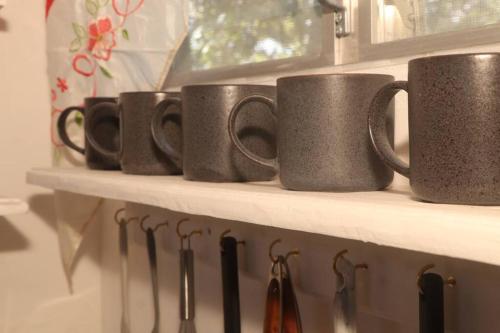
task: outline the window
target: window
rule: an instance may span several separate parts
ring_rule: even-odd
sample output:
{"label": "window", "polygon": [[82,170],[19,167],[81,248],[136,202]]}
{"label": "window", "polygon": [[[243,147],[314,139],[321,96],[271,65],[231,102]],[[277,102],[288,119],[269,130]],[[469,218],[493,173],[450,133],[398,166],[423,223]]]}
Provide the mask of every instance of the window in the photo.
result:
{"label": "window", "polygon": [[500,1],[496,0],[382,0],[377,0],[375,6],[378,13],[378,20],[374,23],[372,38],[374,43],[379,43],[421,36],[425,36],[447,32],[456,31],[461,31],[473,28],[482,27],[488,25],[500,23]]}
{"label": "window", "polygon": [[[441,50],[491,43],[500,41],[500,0],[189,0],[190,33],[178,53],[168,79],[168,85],[175,85],[282,72],[316,67],[406,56]],[[351,34],[340,38],[335,35],[335,13],[320,3],[333,3],[347,8]]]}
{"label": "window", "polygon": [[339,63],[348,63],[369,60],[393,58],[401,56],[408,56],[441,50],[453,49],[491,43],[500,41],[500,0],[358,0],[359,25],[357,27],[359,34],[356,38],[357,52],[353,55],[343,56]]}
{"label": "window", "polygon": [[284,68],[329,58],[333,64],[333,35],[326,44],[323,39],[325,29],[333,30],[333,14],[323,15],[323,8],[317,0],[189,0],[189,13],[190,29],[189,34],[176,57],[171,74],[181,81],[202,81],[206,77],[224,78],[246,69],[254,74],[256,71],[262,74],[277,67]]}

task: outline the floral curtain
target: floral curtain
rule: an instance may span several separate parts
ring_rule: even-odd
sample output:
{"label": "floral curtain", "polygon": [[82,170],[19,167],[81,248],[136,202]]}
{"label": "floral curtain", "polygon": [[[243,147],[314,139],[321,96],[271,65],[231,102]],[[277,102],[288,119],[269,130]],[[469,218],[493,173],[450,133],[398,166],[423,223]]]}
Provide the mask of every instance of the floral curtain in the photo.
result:
{"label": "floral curtain", "polygon": [[[52,109],[51,140],[53,144],[53,162],[55,166],[68,166],[83,165],[83,156],[64,147],[57,134],[56,125],[59,114],[68,106],[83,104],[83,98],[90,96],[116,96],[122,91],[145,90],[159,90],[162,86],[176,52],[187,33],[187,0],[46,0],[47,46],[48,71],[51,90]],[[56,196],[58,211],[58,229],[63,261],[69,279],[71,272],[71,267],[86,229],[91,223],[100,200],[86,197],[84,205],[80,200],[69,199],[63,195]],[[69,125],[69,133],[73,140],[83,145],[82,117],[78,114]]]}

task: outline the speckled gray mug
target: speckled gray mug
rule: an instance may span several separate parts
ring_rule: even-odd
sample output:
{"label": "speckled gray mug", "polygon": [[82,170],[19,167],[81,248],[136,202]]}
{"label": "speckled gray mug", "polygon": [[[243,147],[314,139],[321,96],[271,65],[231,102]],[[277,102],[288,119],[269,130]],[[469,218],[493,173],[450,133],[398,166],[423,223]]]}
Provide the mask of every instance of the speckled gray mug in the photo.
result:
{"label": "speckled gray mug", "polygon": [[[86,133],[89,143],[102,154],[119,159],[121,164],[122,172],[129,174],[152,175],[173,175],[182,173],[180,164],[167,156],[159,149],[154,141],[151,131],[151,122],[156,105],[169,98],[178,98],[180,94],[173,92],[125,92],[120,94],[118,104],[108,103],[100,103],[89,109],[87,117],[90,125],[98,123],[100,115],[106,112],[116,115],[120,120],[120,140],[119,149],[111,150],[101,145],[96,139],[91,131]],[[163,129],[174,147],[178,149],[181,145],[180,119],[174,117],[163,123]]]}
{"label": "speckled gray mug", "polygon": [[[371,146],[368,130],[366,124],[370,102],[380,88],[394,80],[393,76],[372,74],[328,74],[279,78],[277,82],[277,103],[271,98],[257,95],[244,98],[234,106],[229,121],[229,133],[236,147],[251,160],[280,172],[280,179],[284,187],[292,190],[315,191],[366,191],[383,189],[393,181],[393,171],[382,163]],[[265,158],[248,150],[246,145],[235,134],[234,129],[240,115],[247,113],[241,108],[251,102],[260,102],[268,107],[277,119],[277,138],[278,156],[274,158]],[[393,116],[387,118],[389,136],[393,139]]]}
{"label": "speckled gray mug", "polygon": [[109,170],[115,170],[120,169],[120,163],[115,157],[111,157],[103,154],[98,151],[90,145],[87,139],[85,139],[84,148],[80,147],[71,140],[67,133],[66,123],[69,116],[74,112],[78,112],[82,114],[84,119],[84,131],[92,130],[97,141],[109,149],[117,149],[119,140],[119,119],[115,116],[108,113],[102,115],[94,126],[90,127],[86,114],[91,107],[97,104],[105,102],[110,103],[117,103],[117,97],[89,97],[84,99],[84,107],[76,106],[68,107],[59,115],[57,126],[59,136],[62,142],[70,148],[84,155],[86,164],[90,169]]}
{"label": "speckled gray mug", "polygon": [[[182,87],[182,99],[171,99],[158,105],[151,125],[154,138],[165,154],[174,160],[182,160],[184,177],[189,180],[217,182],[263,181],[272,179],[275,175],[275,171],[252,162],[245,158],[233,145],[227,131],[227,124],[231,108],[237,101],[244,97],[255,94],[262,94],[270,98],[274,98],[276,89],[274,86],[252,85],[193,85]],[[248,112],[236,125],[237,135],[256,153],[269,157],[275,154],[274,122],[264,106],[257,104],[247,105]],[[170,145],[170,141],[164,134],[159,131],[159,125],[164,117],[164,111],[172,105],[182,108],[182,119],[183,147],[182,151]]]}
{"label": "speckled gray mug", "polygon": [[[372,103],[369,118],[369,127],[374,147],[386,164],[401,174],[409,178],[413,192],[423,200],[441,203],[495,205],[500,204],[500,54],[467,54],[440,56],[416,59],[409,62],[408,81],[399,81],[388,84],[378,92]],[[384,129],[387,105],[399,90],[407,90],[409,98],[409,132],[410,166],[398,158],[389,144]]]}

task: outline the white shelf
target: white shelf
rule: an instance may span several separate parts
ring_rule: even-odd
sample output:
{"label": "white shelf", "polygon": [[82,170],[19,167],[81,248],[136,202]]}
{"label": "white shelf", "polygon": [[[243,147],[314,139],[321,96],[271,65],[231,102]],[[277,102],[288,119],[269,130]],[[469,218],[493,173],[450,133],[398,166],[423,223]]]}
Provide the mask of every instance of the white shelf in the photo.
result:
{"label": "white shelf", "polygon": [[119,172],[95,171],[79,168],[63,169],[33,169],[27,176],[28,183],[53,189],[161,207],[190,214],[210,216],[225,219],[369,242],[381,245],[500,265],[500,207],[461,206],[424,203],[411,198],[408,188],[393,188],[388,191],[348,193],[293,192],[284,190],[276,183],[206,183],[185,181],[179,176],[168,176],[158,177],[125,175]]}
{"label": "white shelf", "polygon": [[12,198],[0,197],[0,217],[2,216],[6,216],[11,215],[20,214],[24,213],[28,211],[28,204],[23,201],[19,199]]}

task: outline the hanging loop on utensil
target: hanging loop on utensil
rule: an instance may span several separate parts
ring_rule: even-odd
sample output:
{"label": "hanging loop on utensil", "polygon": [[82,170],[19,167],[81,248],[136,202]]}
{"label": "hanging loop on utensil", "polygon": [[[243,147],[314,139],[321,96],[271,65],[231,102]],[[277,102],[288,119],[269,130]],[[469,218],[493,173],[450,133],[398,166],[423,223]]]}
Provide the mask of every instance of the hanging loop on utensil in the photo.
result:
{"label": "hanging loop on utensil", "polygon": [[[420,294],[424,294],[422,287],[422,279],[424,274],[428,271],[436,267],[435,266],[434,264],[429,264],[427,265],[426,265],[418,272],[417,277],[417,286]],[[456,279],[452,276],[449,276],[444,282],[444,284],[450,287],[454,287],[457,283]]]}
{"label": "hanging loop on utensil", "polygon": [[186,238],[187,238],[187,234],[183,234],[180,232],[180,228],[181,224],[190,220],[187,218],[183,218],[185,219],[182,219],[177,222],[176,231],[177,234],[180,239],[182,240]]}
{"label": "hanging loop on utensil", "polygon": [[337,266],[338,260],[346,254],[348,253],[348,250],[346,249],[341,251],[336,254],[333,260],[333,270],[336,275],[337,275],[338,279],[343,280],[343,276],[341,272],[338,270]]}
{"label": "hanging loop on utensil", "polygon": [[141,219],[140,226],[143,231],[143,232],[147,232],[148,230],[149,229],[155,232],[160,228],[164,226],[169,226],[169,222],[167,219],[165,222],[161,223],[158,224],[153,227],[145,227],[145,226],[144,222],[151,216],[147,215]]}
{"label": "hanging loop on utensil", "polygon": [[276,239],[270,244],[269,249],[269,257],[271,261],[271,262],[276,263],[278,262],[278,257],[274,256],[272,252],[273,252],[273,250],[274,246],[282,241],[281,239]]}
{"label": "hanging loop on utensil", "polygon": [[187,238],[188,244],[188,248],[190,248],[191,244],[191,237],[195,235],[202,235],[203,233],[202,229],[197,229],[192,231],[188,234],[184,234],[180,232],[180,228],[181,224],[190,220],[187,218],[185,218],[178,221],[177,224],[176,228],[176,232],[181,242],[181,249],[185,248],[184,247],[184,240],[186,240]]}

